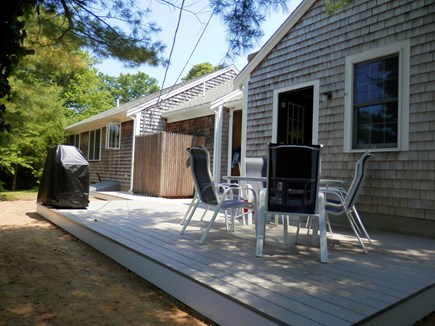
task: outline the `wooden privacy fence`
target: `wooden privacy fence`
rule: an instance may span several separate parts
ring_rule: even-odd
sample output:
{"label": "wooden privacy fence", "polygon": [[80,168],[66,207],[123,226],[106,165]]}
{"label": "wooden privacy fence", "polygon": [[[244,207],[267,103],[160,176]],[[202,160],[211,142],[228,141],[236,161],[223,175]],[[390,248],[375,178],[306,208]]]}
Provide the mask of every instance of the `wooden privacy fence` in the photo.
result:
{"label": "wooden privacy fence", "polygon": [[205,144],[205,137],[165,132],[161,132],[154,134],[137,136],[135,140],[135,147],[133,185],[133,192],[161,197],[172,198],[191,197],[193,193],[193,182],[190,167],[187,163],[188,157],[186,149],[193,146],[200,146]]}

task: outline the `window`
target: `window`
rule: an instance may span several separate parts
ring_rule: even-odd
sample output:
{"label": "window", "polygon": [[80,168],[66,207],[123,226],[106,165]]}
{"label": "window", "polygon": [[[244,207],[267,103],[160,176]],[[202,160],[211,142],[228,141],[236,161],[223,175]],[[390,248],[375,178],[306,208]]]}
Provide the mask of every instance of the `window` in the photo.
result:
{"label": "window", "polygon": [[67,137],[67,143],[68,145],[72,145],[78,148],[80,148],[80,134],[74,134],[76,135],[71,135]]}
{"label": "window", "polygon": [[398,69],[398,54],[391,57],[373,60],[369,62],[359,63],[354,65],[353,115],[353,148],[390,147],[397,147],[398,141],[398,90],[399,86]]}
{"label": "window", "polygon": [[111,149],[119,149],[120,147],[121,124],[117,123],[110,123],[109,125],[108,123],[106,130],[107,130],[106,135],[106,148]]}
{"label": "window", "polygon": [[101,129],[96,129],[98,130],[93,130],[89,132],[89,145],[88,158],[90,161],[93,160],[100,160],[100,153],[101,133]]}
{"label": "window", "polygon": [[405,42],[378,50],[351,56],[346,59],[346,96],[345,121],[346,125],[345,138],[345,150],[354,151],[371,149],[380,150],[406,150],[408,145],[409,79],[409,42]]}

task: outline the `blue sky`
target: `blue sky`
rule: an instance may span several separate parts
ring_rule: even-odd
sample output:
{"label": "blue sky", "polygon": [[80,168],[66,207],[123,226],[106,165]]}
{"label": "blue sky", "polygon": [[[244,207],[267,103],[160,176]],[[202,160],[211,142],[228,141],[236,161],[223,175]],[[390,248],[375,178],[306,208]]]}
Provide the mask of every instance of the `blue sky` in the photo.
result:
{"label": "blue sky", "polygon": [[[217,17],[213,17],[190,60],[189,59],[210,16],[210,11],[207,0],[192,1],[186,0],[185,9],[201,13],[196,16],[187,12],[183,13],[171,59],[171,64],[168,70],[164,87],[168,87],[181,80],[196,63],[209,62],[216,66],[222,63],[228,47],[226,41],[226,32],[222,21]],[[152,1],[152,12],[149,19],[156,22],[162,30],[155,38],[166,44],[165,58],[168,58],[172,45],[178,19],[179,11],[157,1]],[[135,73],[141,71],[156,79],[161,88],[166,69],[162,67],[155,68],[144,65],[135,69],[126,69],[120,62],[109,59],[96,66],[100,72],[113,76],[117,76],[121,73]],[[272,11],[263,26],[264,36],[255,48],[251,52],[257,51],[273,34],[302,0],[290,0],[288,4],[289,11],[285,13]],[[233,62],[225,62],[226,65],[233,63],[240,70],[246,65],[248,53],[244,53]]]}

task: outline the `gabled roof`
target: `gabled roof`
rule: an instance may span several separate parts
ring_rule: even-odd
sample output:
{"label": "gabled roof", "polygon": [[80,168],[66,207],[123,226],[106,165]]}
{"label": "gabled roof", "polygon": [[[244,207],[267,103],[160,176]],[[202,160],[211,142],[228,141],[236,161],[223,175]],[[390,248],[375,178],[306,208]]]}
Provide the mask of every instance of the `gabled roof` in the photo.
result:
{"label": "gabled roof", "polygon": [[214,114],[213,107],[232,101],[241,101],[243,97],[243,93],[237,89],[235,91],[233,80],[230,80],[212,89],[207,90],[202,94],[180,104],[162,115],[165,118],[170,122],[184,120]]}
{"label": "gabled roof", "polygon": [[317,0],[303,0],[295,10],[291,14],[287,19],[280,27],[272,36],[255,55],[251,60],[242,70],[239,74],[234,81],[235,87],[241,87],[249,77],[252,72],[265,58],[275,47],[282,39],[297,23],[305,14]]}
{"label": "gabled roof", "polygon": [[162,101],[203,83],[227,72],[233,70],[236,74],[240,71],[233,65],[221,69],[185,82],[179,83],[149,95],[141,97],[108,110],[69,126],[65,128],[65,131],[70,134],[100,128],[110,122],[122,122],[132,120],[135,114],[157,103],[158,100]]}

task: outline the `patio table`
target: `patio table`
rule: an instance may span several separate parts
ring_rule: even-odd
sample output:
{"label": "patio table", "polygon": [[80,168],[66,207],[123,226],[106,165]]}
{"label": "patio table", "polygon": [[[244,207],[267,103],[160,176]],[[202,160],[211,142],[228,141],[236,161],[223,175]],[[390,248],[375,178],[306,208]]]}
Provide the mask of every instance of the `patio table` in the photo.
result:
{"label": "patio table", "polygon": [[[267,177],[263,177],[245,176],[224,176],[223,178],[229,181],[233,181],[232,180],[236,181],[249,182],[258,182],[261,184],[267,182]],[[253,224],[253,222],[252,213],[249,213],[247,217],[247,224],[249,225]],[[257,200],[258,202],[258,197],[259,195],[257,192]]]}

